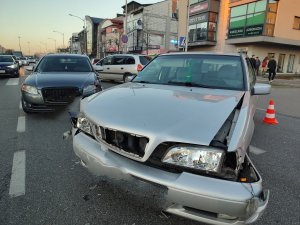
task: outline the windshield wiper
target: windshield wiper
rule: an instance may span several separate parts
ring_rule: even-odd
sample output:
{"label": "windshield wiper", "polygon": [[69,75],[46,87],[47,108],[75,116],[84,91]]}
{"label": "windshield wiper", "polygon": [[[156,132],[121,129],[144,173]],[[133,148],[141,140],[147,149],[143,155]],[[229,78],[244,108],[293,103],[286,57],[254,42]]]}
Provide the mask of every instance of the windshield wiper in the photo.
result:
{"label": "windshield wiper", "polygon": [[193,82],[184,82],[172,81],[168,81],[168,84],[173,84],[182,86],[193,87],[197,87],[210,88],[214,88],[214,87],[206,85],[200,84]]}
{"label": "windshield wiper", "polygon": [[152,82],[146,81],[133,81],[133,83],[150,83]]}

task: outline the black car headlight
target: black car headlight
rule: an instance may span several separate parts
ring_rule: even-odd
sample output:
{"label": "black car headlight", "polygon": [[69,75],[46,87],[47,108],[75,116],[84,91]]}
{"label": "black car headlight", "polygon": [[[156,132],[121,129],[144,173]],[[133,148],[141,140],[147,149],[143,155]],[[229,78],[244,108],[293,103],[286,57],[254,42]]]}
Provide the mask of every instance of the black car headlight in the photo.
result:
{"label": "black car headlight", "polygon": [[224,151],[216,148],[208,147],[203,146],[203,147],[180,146],[176,146],[178,147],[173,147],[169,149],[164,157],[163,156],[162,162],[165,163],[188,168],[218,173],[220,172],[224,156]]}
{"label": "black car headlight", "polygon": [[37,88],[29,85],[23,84],[21,88],[22,91],[32,94],[38,95],[39,94]]}
{"label": "black car headlight", "polygon": [[84,114],[80,113],[78,116],[76,126],[77,128],[90,135],[94,135],[92,133],[92,124],[86,117]]}

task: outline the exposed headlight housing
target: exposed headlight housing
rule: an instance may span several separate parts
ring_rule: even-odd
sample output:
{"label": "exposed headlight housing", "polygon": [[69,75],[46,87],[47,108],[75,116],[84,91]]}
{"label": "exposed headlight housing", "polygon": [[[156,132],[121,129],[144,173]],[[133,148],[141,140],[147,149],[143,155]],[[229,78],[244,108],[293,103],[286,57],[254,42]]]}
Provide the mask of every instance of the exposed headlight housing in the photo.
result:
{"label": "exposed headlight housing", "polygon": [[32,94],[38,95],[39,94],[37,88],[29,85],[23,84],[21,88],[22,91]]}
{"label": "exposed headlight housing", "polygon": [[16,66],[18,65],[15,64],[7,66],[9,68],[14,69],[18,67]]}
{"label": "exposed headlight housing", "polygon": [[80,113],[77,119],[76,127],[81,130],[88,134],[93,135],[92,132],[92,123],[86,118],[84,114]]}
{"label": "exposed headlight housing", "polygon": [[180,146],[176,146],[178,147],[173,147],[169,149],[164,157],[163,156],[162,162],[165,163],[174,165],[193,169],[206,171],[218,173],[220,172],[224,156],[224,151],[216,148],[208,147],[203,146],[203,147]]}
{"label": "exposed headlight housing", "polygon": [[93,92],[95,92],[97,87],[94,85],[89,85],[83,88],[83,94],[95,93]]}

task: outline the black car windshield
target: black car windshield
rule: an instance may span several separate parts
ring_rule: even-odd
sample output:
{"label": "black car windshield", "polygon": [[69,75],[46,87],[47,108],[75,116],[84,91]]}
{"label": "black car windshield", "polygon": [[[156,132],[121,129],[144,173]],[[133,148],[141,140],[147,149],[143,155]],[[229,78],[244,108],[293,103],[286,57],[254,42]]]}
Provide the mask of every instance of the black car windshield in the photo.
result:
{"label": "black car windshield", "polygon": [[89,62],[89,59],[85,57],[75,56],[47,56],[45,57],[44,57],[35,70],[37,72],[72,72],[70,73],[79,72],[92,72],[93,70]]}
{"label": "black car windshield", "polygon": [[169,85],[190,86],[212,88],[216,88],[238,90],[244,90],[244,77],[242,67],[241,58],[238,56],[216,55],[194,54],[179,54],[177,55],[163,55],[156,58],[152,61],[134,78],[132,82],[149,83],[162,84]]}
{"label": "black car windshield", "polygon": [[10,56],[0,56],[0,62],[14,62],[13,58]]}

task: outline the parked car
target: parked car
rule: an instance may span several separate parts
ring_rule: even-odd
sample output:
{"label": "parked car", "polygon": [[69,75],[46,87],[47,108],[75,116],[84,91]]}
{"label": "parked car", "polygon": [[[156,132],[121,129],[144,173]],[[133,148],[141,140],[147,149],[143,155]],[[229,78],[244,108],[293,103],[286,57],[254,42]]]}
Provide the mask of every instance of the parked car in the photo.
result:
{"label": "parked car", "polygon": [[32,56],[28,56],[27,58],[29,66],[31,64],[35,64],[36,63],[36,59]]}
{"label": "parked car", "polygon": [[[81,159],[81,164],[96,175],[132,182],[133,178],[158,185],[163,192],[156,195],[162,197],[163,209],[167,212],[209,224],[242,224],[255,222],[264,211],[268,203],[269,191],[262,187],[262,178],[249,157],[249,147],[254,130],[254,117],[257,95],[269,94],[271,85],[256,83],[255,74],[247,56],[236,54],[197,53],[167,54],[161,55],[152,60],[131,82],[116,86],[81,101],[80,114],[72,116],[73,126],[73,146],[75,154]],[[133,191],[136,185],[132,185]]]}
{"label": "parked car", "polygon": [[[76,96],[88,96],[101,90],[101,85],[96,73],[93,69],[88,57],[82,55],[62,54],[52,54],[43,57],[34,69],[32,74],[27,77],[22,85],[21,89],[22,95],[21,99],[23,110],[27,113],[32,112],[51,111],[55,110],[55,106],[65,105],[73,101]],[[26,70],[32,70],[33,66],[29,66]]]}
{"label": "parked car", "polygon": [[14,77],[18,77],[19,75],[19,65],[17,61],[16,61],[12,55],[0,55],[0,76],[7,75],[13,76]]}
{"label": "parked car", "polygon": [[104,80],[110,80],[128,82],[127,78],[137,74],[138,72],[142,70],[142,68],[152,59],[149,57],[144,55],[124,54],[120,54],[116,55],[108,56],[104,58],[97,63],[96,62],[96,66],[98,66],[98,70],[100,75],[100,78]]}

